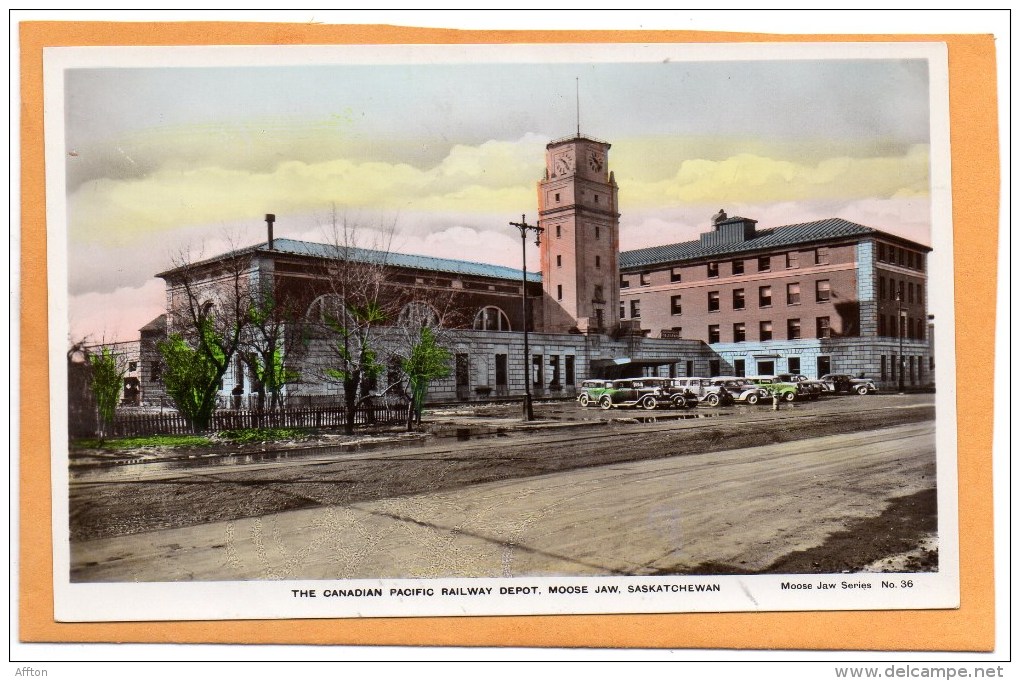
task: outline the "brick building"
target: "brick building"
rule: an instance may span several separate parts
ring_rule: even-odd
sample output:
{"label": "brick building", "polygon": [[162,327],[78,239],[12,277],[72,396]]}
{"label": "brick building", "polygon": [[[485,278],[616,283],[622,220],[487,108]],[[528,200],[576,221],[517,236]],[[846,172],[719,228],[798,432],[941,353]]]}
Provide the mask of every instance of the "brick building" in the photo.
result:
{"label": "brick building", "polygon": [[902,364],[908,386],[931,383],[932,350],[928,339],[926,246],[839,218],[758,230],[756,221],[741,217],[727,218],[721,210],[711,228],[697,240],[620,253],[620,316],[652,337],[698,339],[708,343],[717,355],[709,369],[709,374],[762,375],[786,372],[819,376],[829,373],[863,374],[891,385],[897,381],[901,360],[897,332],[899,315],[904,335]]}

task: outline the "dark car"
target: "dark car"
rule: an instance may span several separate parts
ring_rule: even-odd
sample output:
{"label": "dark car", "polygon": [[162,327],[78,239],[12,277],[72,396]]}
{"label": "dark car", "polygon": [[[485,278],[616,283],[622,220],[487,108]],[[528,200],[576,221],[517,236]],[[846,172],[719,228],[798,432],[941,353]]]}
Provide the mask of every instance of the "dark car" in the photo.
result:
{"label": "dark car", "polygon": [[778,382],[785,382],[798,384],[800,388],[801,393],[809,399],[814,400],[818,399],[826,390],[823,384],[819,381],[810,379],[806,376],[797,374],[779,374],[774,377]]}
{"label": "dark car", "polygon": [[598,405],[605,410],[614,407],[638,407],[649,410],[656,408],[659,404],[661,392],[657,386],[647,383],[642,379],[620,379],[612,381],[604,394],[599,397]]}
{"label": "dark car", "polygon": [[848,375],[842,374],[828,374],[820,377],[819,381],[825,385],[827,390],[834,393],[856,393],[860,395],[866,395],[870,393],[877,393],[878,389],[875,383],[871,379],[863,378],[854,378]]}
{"label": "dark car", "polygon": [[685,379],[675,378],[653,378],[642,379],[649,385],[658,387],[660,391],[659,400],[660,404],[677,408],[684,408],[698,405],[699,400],[697,394],[690,389],[685,383]]}

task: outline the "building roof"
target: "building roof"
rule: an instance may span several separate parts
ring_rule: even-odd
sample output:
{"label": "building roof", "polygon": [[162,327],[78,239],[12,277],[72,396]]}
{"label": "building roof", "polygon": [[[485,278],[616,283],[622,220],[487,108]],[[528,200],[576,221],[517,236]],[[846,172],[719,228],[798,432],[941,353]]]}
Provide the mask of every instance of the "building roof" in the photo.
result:
{"label": "building roof", "polygon": [[[703,239],[621,252],[619,262],[621,269],[729,255],[744,252],[765,250],[846,238],[860,237],[880,234],[907,243],[913,242],[840,218],[828,219],[758,230],[752,239],[707,244]],[[727,219],[727,223],[741,221],[745,218],[734,217]],[[914,244],[918,248],[932,250],[925,246]]]}
{"label": "building roof", "polygon": [[[346,249],[346,256],[357,262],[380,264],[417,270],[518,281],[521,279],[521,269],[476,262],[361,248]],[[335,245],[281,238],[273,239],[273,249],[269,250],[267,242],[229,252],[196,264],[202,264],[232,257],[258,253],[270,254],[274,253],[319,258],[335,258],[341,249]],[[530,282],[541,282],[541,274],[528,271],[526,279]],[[161,277],[174,271],[170,270],[156,275]]]}

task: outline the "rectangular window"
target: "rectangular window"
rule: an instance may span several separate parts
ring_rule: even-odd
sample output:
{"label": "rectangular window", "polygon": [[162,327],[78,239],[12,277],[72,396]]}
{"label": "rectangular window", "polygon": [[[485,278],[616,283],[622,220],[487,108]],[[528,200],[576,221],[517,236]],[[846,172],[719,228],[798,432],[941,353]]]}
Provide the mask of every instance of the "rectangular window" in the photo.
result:
{"label": "rectangular window", "polygon": [[773,329],[771,321],[761,321],[759,325],[759,336],[761,341],[770,341],[773,337]]}
{"label": "rectangular window", "polygon": [[718,263],[707,263],[707,276],[710,278],[715,278],[719,276],[719,272]]}
{"label": "rectangular window", "polygon": [[827,247],[819,247],[815,249],[815,265],[824,265],[829,264],[829,251]]}
{"label": "rectangular window", "polygon": [[758,263],[757,267],[759,272],[767,272],[771,270],[771,260],[770,256],[758,256]]}
{"label": "rectangular window", "polygon": [[[886,258],[886,251],[885,244],[879,242],[878,247],[878,260],[881,262],[885,262]],[[883,360],[884,362],[884,355]]]}
{"label": "rectangular window", "polygon": [[816,283],[816,302],[828,302],[830,299],[830,284],[829,280],[818,280]]}
{"label": "rectangular window", "polygon": [[787,269],[799,267],[799,252],[795,251],[791,251],[786,254],[786,265]]}
{"label": "rectangular window", "polygon": [[650,275],[647,271],[640,274],[640,286],[646,286],[650,285]]}
{"label": "rectangular window", "polygon": [[631,318],[640,318],[640,300],[630,300],[630,314]]}
{"label": "rectangular window", "polygon": [[556,225],[555,230],[556,239],[557,238],[561,238],[561,225]]}
{"label": "rectangular window", "polygon": [[507,354],[495,354],[495,380],[497,393],[506,393],[508,370],[508,358]]}
{"label": "rectangular window", "polygon": [[793,319],[788,319],[787,324],[787,338],[791,340],[801,339],[801,322],[799,318],[795,318]]}
{"label": "rectangular window", "polygon": [[733,289],[733,310],[741,310],[745,308],[745,294],[744,289]]}
{"label": "rectangular window", "polygon": [[569,386],[575,385],[575,355],[565,355],[565,384]]}
{"label": "rectangular window", "polygon": [[908,284],[908,303],[914,303],[914,285],[912,282]]}
{"label": "rectangular window", "polygon": [[710,325],[708,328],[708,343],[720,343],[720,329],[719,325]]}
{"label": "rectangular window", "polygon": [[128,363],[128,369],[126,369],[130,372],[134,372],[138,370],[137,369],[138,364],[136,361],[132,361]]}
{"label": "rectangular window", "polygon": [[880,314],[878,317],[878,336],[886,336],[886,315]]}
{"label": "rectangular window", "polygon": [[557,254],[556,259],[556,266],[561,268],[562,264],[562,256]]}
{"label": "rectangular window", "polygon": [[816,337],[822,339],[831,337],[830,318],[826,316],[827,317],[818,317],[816,320]]}
{"label": "rectangular window", "polygon": [[787,283],[787,305],[800,305],[800,287],[799,282]]}
{"label": "rectangular window", "polygon": [[887,380],[887,371],[886,356],[881,354],[880,359],[880,380],[884,381]]}
{"label": "rectangular window", "polygon": [[678,315],[682,314],[682,296],[676,295],[671,297],[671,315]]}
{"label": "rectangular window", "polygon": [[771,286],[761,286],[759,289],[759,307],[770,307],[772,303],[772,297]]}
{"label": "rectangular window", "polygon": [[799,374],[801,370],[800,357],[788,357],[787,360],[788,368],[788,372],[792,374]]}
{"label": "rectangular window", "polygon": [[739,377],[745,376],[745,359],[735,359],[734,362],[734,374]]}
{"label": "rectangular window", "polygon": [[543,355],[539,354],[534,354],[532,360],[532,379],[534,387],[541,387],[543,383]]}
{"label": "rectangular window", "polygon": [[[595,225],[595,238],[596,240],[600,239],[600,227],[599,225]],[[598,197],[596,195],[596,203]]]}
{"label": "rectangular window", "polygon": [[554,198],[555,202],[559,203],[561,201],[560,194],[561,193],[556,193]]}
{"label": "rectangular window", "polygon": [[622,319],[626,318],[626,311],[625,304],[622,300],[620,303],[619,314],[620,318]]}
{"label": "rectangular window", "polygon": [[603,287],[600,285],[594,285],[593,290],[593,301],[595,302],[604,303],[605,301],[603,293]]}
{"label": "rectangular window", "polygon": [[620,288],[622,289],[629,288],[629,281],[626,276],[622,275],[621,274],[620,281]]}
{"label": "rectangular window", "polygon": [[744,273],[744,259],[739,259],[732,262],[732,273],[735,275],[739,275]]}
{"label": "rectangular window", "polygon": [[711,376],[717,376],[721,373],[720,366],[720,360],[714,359],[709,361],[709,372]]}
{"label": "rectangular window", "polygon": [[680,282],[682,279],[682,268],[678,267],[672,267],[670,274],[670,282]]}
{"label": "rectangular window", "polygon": [[816,376],[820,377],[831,373],[831,358],[828,356],[817,356],[816,367],[817,371]]}
{"label": "rectangular window", "polygon": [[886,298],[886,281],[885,277],[879,276],[879,299],[882,300]]}
{"label": "rectangular window", "polygon": [[599,255],[595,255],[595,267],[596,269],[600,269],[601,265],[601,259]]}
{"label": "rectangular window", "polygon": [[746,329],[745,324],[741,322],[742,323],[733,323],[733,342],[742,342],[746,340]]}
{"label": "rectangular window", "polygon": [[685,376],[692,376],[694,372],[694,364],[693,360],[687,360],[685,363]]}
{"label": "rectangular window", "polygon": [[557,285],[557,300],[562,300],[563,296],[562,285]]}
{"label": "rectangular window", "polygon": [[707,308],[709,312],[719,311],[720,307],[720,300],[718,291],[710,291],[708,293]]}
{"label": "rectangular window", "polygon": [[891,366],[891,380],[897,380],[898,370],[898,356],[894,354],[891,357],[890,368]]}

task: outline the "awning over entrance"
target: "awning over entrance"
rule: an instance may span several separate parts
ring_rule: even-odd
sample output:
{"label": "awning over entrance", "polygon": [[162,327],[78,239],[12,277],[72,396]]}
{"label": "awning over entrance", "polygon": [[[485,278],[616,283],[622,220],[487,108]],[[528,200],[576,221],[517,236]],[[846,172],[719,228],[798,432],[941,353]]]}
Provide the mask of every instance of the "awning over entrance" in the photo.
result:
{"label": "awning over entrance", "polygon": [[638,377],[642,375],[642,370],[646,367],[655,367],[666,366],[687,361],[687,357],[657,358],[640,358],[620,357],[616,358],[595,359],[591,360],[590,365],[593,376],[597,378],[623,378]]}

